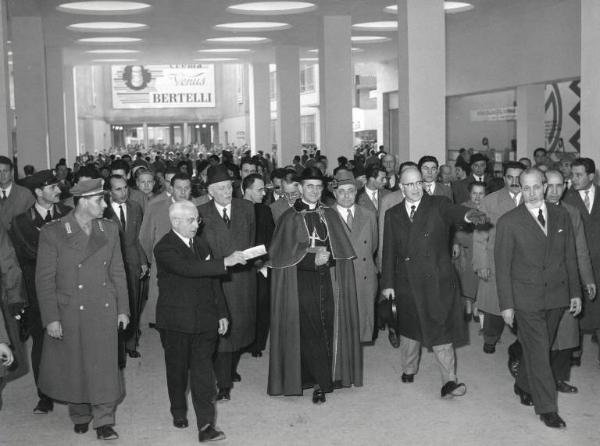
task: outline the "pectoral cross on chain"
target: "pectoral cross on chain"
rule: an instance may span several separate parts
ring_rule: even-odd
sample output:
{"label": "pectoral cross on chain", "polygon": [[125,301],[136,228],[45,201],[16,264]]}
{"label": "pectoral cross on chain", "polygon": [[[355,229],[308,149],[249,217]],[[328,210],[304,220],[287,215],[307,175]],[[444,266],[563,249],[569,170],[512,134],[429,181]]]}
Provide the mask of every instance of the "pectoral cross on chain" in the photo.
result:
{"label": "pectoral cross on chain", "polygon": [[310,243],[310,247],[313,248],[317,247],[316,246],[316,240],[320,239],[319,238],[316,231],[316,228],[313,228],[312,236],[311,234],[309,237]]}

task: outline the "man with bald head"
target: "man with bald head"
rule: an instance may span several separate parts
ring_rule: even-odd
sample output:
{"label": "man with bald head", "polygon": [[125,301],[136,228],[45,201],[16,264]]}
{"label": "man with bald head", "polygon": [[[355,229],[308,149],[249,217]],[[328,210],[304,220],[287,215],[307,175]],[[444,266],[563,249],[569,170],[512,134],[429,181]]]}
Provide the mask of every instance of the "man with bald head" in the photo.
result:
{"label": "man with bald head", "polygon": [[387,154],[382,157],[381,163],[384,168],[386,172],[386,180],[385,189],[391,191],[395,191],[399,189],[399,176],[397,175],[396,164],[396,157],[392,154]]}
{"label": "man with bald head", "polygon": [[543,173],[536,168],[526,169],[520,176],[523,204],[501,216],[497,223],[495,246],[495,258],[498,298],[504,322],[510,326],[516,321],[518,325],[518,338],[523,348],[523,358],[513,390],[519,397],[522,405],[532,405],[546,426],[554,428],[563,428],[567,426],[558,414],[557,403],[557,390],[550,363],[550,350],[556,336],[558,326],[566,308],[576,317],[581,311],[581,293],[573,228],[568,212],[560,206],[548,205],[544,200],[545,185]]}
{"label": "man with bald head", "polygon": [[463,306],[456,277],[451,260],[449,239],[452,224],[465,222],[482,223],[485,216],[477,210],[455,205],[446,197],[425,194],[420,169],[410,166],[401,173],[401,188],[405,199],[385,213],[384,226],[381,289],[385,298],[396,300],[399,318],[401,359],[403,372],[401,381],[411,384],[418,369],[421,344],[433,350],[440,369],[442,380],[441,397],[463,396],[466,391],[466,385],[457,381],[454,345],[465,341],[467,335],[463,315]]}

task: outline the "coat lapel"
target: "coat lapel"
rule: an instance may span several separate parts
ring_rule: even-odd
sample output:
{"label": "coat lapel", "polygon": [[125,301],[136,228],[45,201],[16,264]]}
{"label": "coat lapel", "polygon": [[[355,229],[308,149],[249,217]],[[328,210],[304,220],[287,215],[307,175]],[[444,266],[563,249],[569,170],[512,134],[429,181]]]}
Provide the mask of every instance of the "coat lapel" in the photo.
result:
{"label": "coat lapel", "polygon": [[526,230],[535,235],[535,237],[546,242],[547,238],[540,226],[534,219],[532,215],[524,204],[519,206],[519,207],[523,224],[523,229]]}
{"label": "coat lapel", "polygon": [[355,206],[354,209],[355,209],[354,216],[352,232],[355,236],[358,236],[362,230],[362,229],[365,225],[367,221],[365,214],[359,206]]}

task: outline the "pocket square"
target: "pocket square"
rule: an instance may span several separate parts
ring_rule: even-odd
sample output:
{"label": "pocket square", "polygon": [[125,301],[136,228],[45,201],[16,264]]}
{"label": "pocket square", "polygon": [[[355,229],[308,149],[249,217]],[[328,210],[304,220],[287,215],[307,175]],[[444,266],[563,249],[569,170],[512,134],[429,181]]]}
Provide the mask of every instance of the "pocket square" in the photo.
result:
{"label": "pocket square", "polygon": [[559,233],[563,232],[563,229],[559,229],[558,232]]}
{"label": "pocket square", "polygon": [[207,261],[211,259],[211,255],[209,253],[205,259],[206,261],[207,259]]}

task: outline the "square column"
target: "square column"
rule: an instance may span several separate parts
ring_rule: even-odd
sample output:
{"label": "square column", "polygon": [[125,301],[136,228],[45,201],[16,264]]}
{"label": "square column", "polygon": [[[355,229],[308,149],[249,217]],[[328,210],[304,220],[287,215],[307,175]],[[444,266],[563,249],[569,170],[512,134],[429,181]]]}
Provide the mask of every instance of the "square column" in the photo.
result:
{"label": "square column", "polygon": [[398,121],[399,156],[401,161],[411,160],[416,162],[423,155],[435,155],[442,164],[446,160],[446,78],[445,17],[442,0],[398,0],[398,100],[399,104]]}
{"label": "square column", "polygon": [[51,167],[57,164],[60,158],[67,158],[66,149],[65,114],[65,100],[63,78],[64,74],[63,59],[63,50],[60,48],[46,48],[46,70],[47,92],[48,124],[50,163]]}
{"label": "square column", "polygon": [[516,93],[517,105],[517,158],[526,157],[532,159],[534,150],[539,147],[545,147],[545,84],[536,84],[534,85],[526,85],[517,87]]}
{"label": "square column", "polygon": [[46,67],[43,29],[41,17],[12,17],[11,24],[14,58],[14,78],[17,144],[17,150],[20,167],[30,163],[38,170],[52,167],[49,148],[48,115],[46,80]]}
{"label": "square column", "polygon": [[324,16],[322,20],[322,32],[319,50],[319,83],[320,105],[320,145],[321,153],[327,156],[332,167],[337,165],[336,159],[340,156],[347,156],[352,153],[353,143],[352,110],[353,91],[351,49],[351,16]]}
{"label": "square column", "polygon": [[10,71],[8,63],[8,51],[6,44],[8,39],[7,18],[7,9],[6,0],[0,0],[0,39],[2,39],[0,43],[0,155],[6,156],[13,159],[13,147],[12,132],[13,124],[10,111],[10,94],[9,83]]}
{"label": "square column", "polygon": [[600,155],[600,128],[598,124],[600,120],[600,92],[598,88],[600,84],[600,61],[598,57],[598,43],[600,39],[600,3],[596,0],[581,0],[581,124],[580,155],[584,157],[589,157],[597,160]]}
{"label": "square column", "polygon": [[270,104],[270,84],[269,63],[252,63],[249,72],[249,98],[250,104],[249,111],[250,147],[254,155],[258,150],[262,150],[266,153],[271,153],[271,127]]}
{"label": "square column", "polygon": [[277,102],[277,124],[276,129],[278,149],[277,157],[280,168],[292,163],[293,157],[300,152],[301,143],[300,120],[300,81],[299,50],[297,46],[282,45],[275,48],[275,59],[277,67],[276,80]]}
{"label": "square column", "polygon": [[77,102],[74,70],[74,66],[64,66],[63,71],[64,101],[64,122],[65,144],[65,155],[68,165],[72,165],[79,154],[79,142],[77,108]]}

